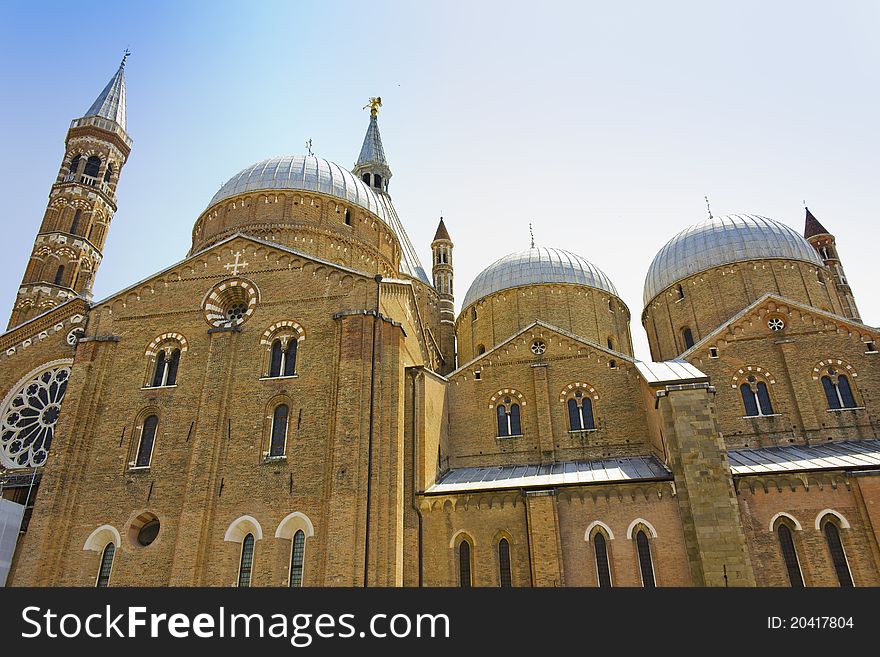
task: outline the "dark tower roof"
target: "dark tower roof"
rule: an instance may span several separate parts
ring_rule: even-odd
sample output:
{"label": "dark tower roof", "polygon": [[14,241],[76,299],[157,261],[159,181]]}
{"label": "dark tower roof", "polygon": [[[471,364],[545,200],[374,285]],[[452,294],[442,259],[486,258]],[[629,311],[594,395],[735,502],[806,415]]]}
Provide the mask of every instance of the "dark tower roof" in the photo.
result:
{"label": "dark tower roof", "polygon": [[830,234],[814,216],[809,210],[808,208],[805,208],[806,215],[805,216],[805,222],[804,237],[807,238],[822,234]]}
{"label": "dark tower roof", "polygon": [[433,241],[443,240],[452,241],[446,228],[442,216],[441,218],[435,234]]}

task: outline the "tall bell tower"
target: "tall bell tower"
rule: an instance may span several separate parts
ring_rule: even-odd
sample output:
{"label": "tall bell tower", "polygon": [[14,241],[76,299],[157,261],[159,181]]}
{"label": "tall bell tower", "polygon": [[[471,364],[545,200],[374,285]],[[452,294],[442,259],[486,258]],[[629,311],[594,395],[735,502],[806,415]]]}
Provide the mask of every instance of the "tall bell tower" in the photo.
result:
{"label": "tall bell tower", "polygon": [[833,282],[839,293],[845,316],[850,319],[861,321],[860,315],[855,300],[854,295],[845,275],[839,254],[837,249],[835,236],[828,231],[805,206],[805,227],[804,236],[815,249],[833,275]]}
{"label": "tall bell tower", "polygon": [[434,287],[439,294],[440,304],[440,348],[445,360],[440,373],[444,375],[456,370],[455,353],[454,311],[453,272],[452,254],[454,245],[446,228],[443,218],[441,217],[431,246],[433,258],[432,274]]}
{"label": "tall bell tower", "polygon": [[72,121],[65,142],[65,152],[59,172],[49,194],[49,201],[20,286],[8,326],[11,329],[77,295],[89,300],[96,270],[101,261],[108,228],[116,209],[116,191],[121,171],[130,153],[132,141],[126,130],[126,114],[124,70],[127,50],[118,70],[85,114]]}

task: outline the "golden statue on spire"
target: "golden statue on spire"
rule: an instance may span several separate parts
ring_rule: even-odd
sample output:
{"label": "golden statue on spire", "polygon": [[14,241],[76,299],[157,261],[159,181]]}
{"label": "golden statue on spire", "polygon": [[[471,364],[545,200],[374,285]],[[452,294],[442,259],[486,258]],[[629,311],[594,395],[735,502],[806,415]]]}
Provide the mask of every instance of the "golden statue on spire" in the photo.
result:
{"label": "golden statue on spire", "polygon": [[371,116],[376,117],[379,109],[382,105],[381,97],[370,97],[368,104],[363,107],[363,109],[370,108]]}

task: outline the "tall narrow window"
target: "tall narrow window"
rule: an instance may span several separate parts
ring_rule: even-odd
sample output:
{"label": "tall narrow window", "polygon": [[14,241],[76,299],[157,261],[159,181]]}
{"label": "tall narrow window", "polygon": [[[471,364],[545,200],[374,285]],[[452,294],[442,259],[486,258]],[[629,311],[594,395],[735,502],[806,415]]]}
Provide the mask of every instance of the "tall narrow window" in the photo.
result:
{"label": "tall narrow window", "polygon": [[254,538],[253,534],[248,533],[243,540],[242,545],[238,583],[238,587],[250,587],[252,574],[254,554]]}
{"label": "tall narrow window", "polygon": [[282,367],[283,350],[282,347],[281,340],[276,340],[272,343],[270,363],[269,377],[277,377],[281,375]]}
{"label": "tall narrow window", "polygon": [[159,351],[156,357],[156,364],[152,381],[152,387],[159,387],[163,385],[166,377],[168,363],[166,359],[166,355],[164,351]]}
{"label": "tall narrow window", "polygon": [[270,457],[276,457],[284,455],[288,420],[288,416],[289,410],[287,404],[280,404],[274,410],[273,417],[271,439],[269,454]]}
{"label": "tall narrow window", "polygon": [[55,285],[61,285],[64,275],[65,269],[65,265],[60,265],[56,271],[54,282]]}
{"label": "tall narrow window", "polygon": [[610,337],[608,338],[607,339],[607,346],[609,350],[613,350],[614,348],[614,343],[612,338]]}
{"label": "tall narrow window", "polygon": [[108,165],[106,169],[105,174],[103,179],[105,183],[109,182],[111,178],[113,173],[113,169],[111,165]]}
{"label": "tall narrow window", "polygon": [[78,168],[82,158],[80,155],[76,155],[71,162],[69,170],[70,174],[75,174],[78,172]]}
{"label": "tall narrow window", "polygon": [[518,404],[512,403],[510,398],[505,398],[504,403],[499,405],[497,409],[498,437],[502,437],[517,436],[521,435],[520,408]]}
{"label": "tall narrow window", "polygon": [[856,404],[854,396],[847,375],[839,374],[833,369],[829,369],[827,374],[821,378],[821,380],[828,404],[830,409],[855,408]]}
{"label": "tall narrow window", "polygon": [[298,530],[295,534],[292,543],[289,583],[289,587],[302,587],[303,579],[304,553],[305,535],[302,530]]}
{"label": "tall narrow window", "polygon": [[382,176],[378,174],[374,174],[374,187],[380,189],[382,188]]}
{"label": "tall narrow window", "polygon": [[350,226],[351,224],[351,213],[349,209],[346,209],[344,213],[344,218],[345,224]]}
{"label": "tall narrow window", "polygon": [[288,342],[287,348],[284,354],[284,361],[283,376],[293,376],[296,372],[296,361],[298,341],[295,338],[291,337]]}
{"label": "tall narrow window", "polygon": [[825,522],[823,530],[838,580],[841,587],[851,587],[854,585],[840,536],[838,528],[834,522],[829,520]]}
{"label": "tall narrow window", "polygon": [[694,340],[692,332],[689,327],[685,327],[682,331],[682,335],[686,350],[690,348],[694,345]]}
{"label": "tall narrow window", "polygon": [[76,209],[71,226],[70,233],[77,234],[81,217],[82,211],[81,209]]}
{"label": "tall narrow window", "polygon": [[606,539],[604,535],[601,531],[597,531],[593,538],[593,545],[594,547],[598,582],[600,587],[612,587]]}
{"label": "tall narrow window", "polygon": [[791,531],[786,524],[780,523],[777,529],[777,534],[791,587],[803,587],[804,583]]}
{"label": "tall narrow window", "polygon": [[595,428],[591,399],[578,390],[567,402],[568,408],[570,431],[591,430]]}
{"label": "tall narrow window", "polygon": [[498,546],[500,577],[500,586],[503,588],[508,587],[512,587],[512,579],[510,555],[510,547],[507,539],[503,538],[499,542]]}
{"label": "tall narrow window", "polygon": [[180,349],[174,349],[171,354],[171,357],[168,364],[166,379],[165,385],[171,386],[176,385],[176,378],[179,366],[181,351]]}
{"label": "tall narrow window", "polygon": [[111,573],[113,560],[115,552],[115,544],[110,541],[105,547],[102,553],[98,576],[96,582],[96,587],[101,588],[108,587]]}
{"label": "tall narrow window", "polygon": [[685,295],[682,285],[679,284],[677,287],[678,299],[682,299],[686,296]]}
{"label": "tall narrow window", "polygon": [[459,563],[460,587],[467,588],[472,587],[471,558],[471,548],[468,541],[462,540],[459,546]]}
{"label": "tall narrow window", "polygon": [[365,173],[363,174],[362,175],[362,179],[368,186],[370,183],[370,175],[369,173]]}
{"label": "tall narrow window", "polygon": [[640,570],[643,587],[655,587],[654,575],[649,541],[644,531],[640,529],[636,536],[636,540]]}
{"label": "tall narrow window", "polygon": [[144,420],[135,463],[135,467],[146,467],[150,465],[153,448],[158,421],[157,415],[150,415]]}

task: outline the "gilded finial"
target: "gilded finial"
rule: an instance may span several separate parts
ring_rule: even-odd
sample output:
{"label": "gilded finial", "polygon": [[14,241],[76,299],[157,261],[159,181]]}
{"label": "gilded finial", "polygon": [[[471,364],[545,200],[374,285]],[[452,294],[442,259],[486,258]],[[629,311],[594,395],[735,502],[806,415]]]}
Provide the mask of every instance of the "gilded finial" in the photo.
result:
{"label": "gilded finial", "polygon": [[363,107],[363,109],[369,108],[372,117],[376,117],[379,109],[382,105],[382,101],[381,97],[370,97],[368,104]]}
{"label": "gilded finial", "polygon": [[713,219],[713,215],[712,214],[709,200],[707,195],[704,197],[706,204],[709,219]]}
{"label": "gilded finial", "polygon": [[127,47],[124,51],[123,57],[120,66],[122,68],[124,68],[126,63],[127,58],[129,57],[131,53],[129,49]]}
{"label": "gilded finial", "polygon": [[535,248],[535,244],[533,228],[531,221],[529,224],[529,229],[531,241],[531,248]]}

